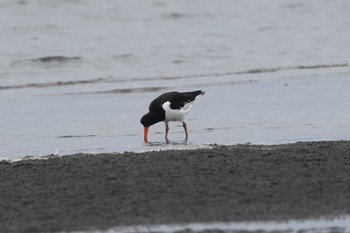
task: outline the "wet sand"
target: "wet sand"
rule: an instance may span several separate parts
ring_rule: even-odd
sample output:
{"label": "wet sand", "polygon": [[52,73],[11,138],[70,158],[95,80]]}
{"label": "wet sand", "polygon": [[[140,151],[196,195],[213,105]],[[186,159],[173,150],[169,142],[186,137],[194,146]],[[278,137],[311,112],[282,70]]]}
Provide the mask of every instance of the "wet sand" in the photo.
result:
{"label": "wet sand", "polygon": [[110,227],[143,224],[156,224],[223,221],[278,220],[350,214],[350,141],[327,141],[325,142],[304,142],[284,145],[264,146],[249,145],[217,146],[211,149],[164,151],[158,152],[87,155],[81,154],[41,160],[27,160],[11,163],[4,161],[0,162],[0,228],[2,232],[44,232],[106,229]]}

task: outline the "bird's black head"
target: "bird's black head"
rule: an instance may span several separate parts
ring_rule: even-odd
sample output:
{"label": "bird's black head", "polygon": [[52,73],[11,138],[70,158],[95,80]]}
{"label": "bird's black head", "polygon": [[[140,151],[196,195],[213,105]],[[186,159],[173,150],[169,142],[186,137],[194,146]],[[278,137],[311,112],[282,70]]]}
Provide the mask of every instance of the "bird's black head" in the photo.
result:
{"label": "bird's black head", "polygon": [[148,127],[161,121],[163,120],[161,119],[160,119],[159,115],[156,114],[152,112],[149,112],[143,116],[140,121],[141,123],[144,127]]}

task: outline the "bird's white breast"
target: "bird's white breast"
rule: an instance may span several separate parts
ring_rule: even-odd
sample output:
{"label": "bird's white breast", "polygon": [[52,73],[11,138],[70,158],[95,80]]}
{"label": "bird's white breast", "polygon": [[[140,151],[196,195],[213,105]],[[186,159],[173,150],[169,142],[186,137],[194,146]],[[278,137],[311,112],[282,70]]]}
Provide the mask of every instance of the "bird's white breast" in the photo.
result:
{"label": "bird's white breast", "polygon": [[165,111],[165,121],[179,121],[183,122],[184,121],[184,117],[190,110],[192,106],[192,102],[187,103],[180,109],[171,109],[170,107],[171,103],[168,101],[162,105],[162,107]]}

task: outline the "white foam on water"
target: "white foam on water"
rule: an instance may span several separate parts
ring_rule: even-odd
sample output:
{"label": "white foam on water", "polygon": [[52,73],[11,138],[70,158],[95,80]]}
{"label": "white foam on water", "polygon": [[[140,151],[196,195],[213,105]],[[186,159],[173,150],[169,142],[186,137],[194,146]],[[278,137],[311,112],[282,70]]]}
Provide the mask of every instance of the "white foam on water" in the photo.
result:
{"label": "white foam on water", "polygon": [[244,231],[252,232],[257,231],[275,232],[275,231],[292,233],[293,232],[321,232],[325,233],[332,232],[350,232],[350,216],[338,216],[338,217],[314,219],[279,221],[272,221],[228,222],[198,223],[174,224],[148,225],[141,225],[120,227],[116,227],[105,230],[83,231],[79,231],[75,233],[79,233],[121,233],[174,233],[180,231],[190,230],[192,233],[212,230],[216,230],[225,232]]}

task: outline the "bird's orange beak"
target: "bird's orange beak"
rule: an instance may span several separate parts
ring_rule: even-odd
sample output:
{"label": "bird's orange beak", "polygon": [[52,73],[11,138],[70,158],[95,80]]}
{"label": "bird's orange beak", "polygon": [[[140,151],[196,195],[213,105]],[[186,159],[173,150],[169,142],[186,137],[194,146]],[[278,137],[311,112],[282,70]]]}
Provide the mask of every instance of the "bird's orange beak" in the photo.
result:
{"label": "bird's orange beak", "polygon": [[148,143],[148,127],[144,127],[144,142],[147,143]]}

